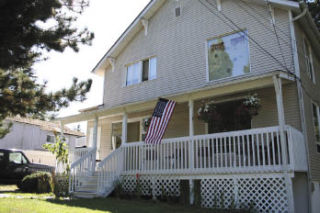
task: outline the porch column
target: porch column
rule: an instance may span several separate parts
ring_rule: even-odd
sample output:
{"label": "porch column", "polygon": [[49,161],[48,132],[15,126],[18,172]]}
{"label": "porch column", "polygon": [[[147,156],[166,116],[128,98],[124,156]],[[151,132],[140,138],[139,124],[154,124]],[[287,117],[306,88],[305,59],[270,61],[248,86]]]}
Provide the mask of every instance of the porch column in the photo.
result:
{"label": "porch column", "polygon": [[287,166],[287,148],[285,132],[285,122],[284,109],[283,102],[282,87],[282,83],[281,78],[278,77],[280,76],[273,76],[273,80],[276,94],[277,110],[278,114],[278,118],[280,134],[281,147],[283,164]]}
{"label": "porch column", "polygon": [[[94,149],[97,150],[97,140],[98,136],[97,138],[98,130],[98,121],[99,119],[97,115],[94,120],[93,136],[93,144],[92,144]],[[92,163],[92,168],[91,166],[92,172],[91,170],[92,174],[95,172],[96,160],[96,151],[95,151],[93,156]]]}
{"label": "porch column", "polygon": [[[190,139],[189,146],[189,163],[190,169],[191,171],[194,167],[194,146],[193,142],[194,130],[193,118],[194,110],[194,101],[190,99],[188,102],[189,110],[189,135]],[[194,203],[194,184],[193,179],[190,179],[189,182],[189,192],[190,198],[189,196],[190,205],[193,205]]]}
{"label": "porch column", "polygon": [[128,115],[125,111],[123,115],[122,126],[122,140],[121,145],[124,145],[127,141],[127,127]]}
{"label": "porch column", "polygon": [[93,135],[93,148],[97,148],[97,141],[98,127],[98,117],[96,116],[94,120],[94,124]]}

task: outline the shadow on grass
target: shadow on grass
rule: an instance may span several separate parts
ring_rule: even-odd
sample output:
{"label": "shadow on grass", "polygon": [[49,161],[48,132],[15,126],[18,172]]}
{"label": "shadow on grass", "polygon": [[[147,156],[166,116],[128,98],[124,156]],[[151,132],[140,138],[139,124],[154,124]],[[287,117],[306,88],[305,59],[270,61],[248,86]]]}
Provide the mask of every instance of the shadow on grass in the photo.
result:
{"label": "shadow on grass", "polygon": [[66,205],[70,207],[77,207],[86,208],[92,210],[108,211],[114,213],[133,213],[137,212],[142,213],[146,212],[157,213],[172,212],[195,213],[199,212],[203,213],[212,212],[212,210],[192,207],[188,206],[184,206],[180,204],[175,204],[161,203],[157,201],[143,200],[122,200],[114,198],[98,198],[94,199],[85,199],[63,200],[46,200],[49,202],[60,205]]}

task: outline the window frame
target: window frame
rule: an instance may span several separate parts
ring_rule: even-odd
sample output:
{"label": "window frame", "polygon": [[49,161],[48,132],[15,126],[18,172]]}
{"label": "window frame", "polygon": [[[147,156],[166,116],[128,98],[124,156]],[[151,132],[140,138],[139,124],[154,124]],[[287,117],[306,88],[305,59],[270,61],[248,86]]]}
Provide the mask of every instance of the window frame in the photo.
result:
{"label": "window frame", "polygon": [[[53,135],[48,135],[47,133],[46,138],[46,143],[52,143],[50,144],[55,143],[55,136]],[[51,138],[53,138],[53,141],[48,141],[49,136]]]}
{"label": "window frame", "polygon": [[[125,68],[125,78],[124,87],[127,87],[140,84],[144,82],[146,82],[157,79],[157,72],[158,68],[157,63],[157,57],[155,56],[151,56],[146,58],[145,58],[141,60],[137,61],[134,62],[126,65]],[[139,75],[138,79],[139,79],[137,83],[132,84],[128,85],[128,70],[130,66],[135,65],[135,64],[139,64]],[[147,59],[148,61],[148,78],[147,80],[143,80],[143,64]],[[151,79],[150,78],[152,64],[151,61],[153,59],[155,59],[155,77]]]}
{"label": "window frame", "polygon": [[[309,78],[314,84],[316,84],[315,77],[314,66],[313,59],[313,55],[311,46],[307,38],[304,35],[303,40],[303,45],[304,55],[306,67],[306,71]],[[309,51],[307,52],[307,49]],[[306,54],[308,53],[309,53],[310,54]],[[311,67],[311,71],[310,69]]]}
{"label": "window frame", "polygon": [[[318,104],[316,102],[312,101],[311,102],[311,108],[312,118],[313,132],[313,136],[316,146],[317,153],[319,153],[320,155],[320,152],[318,150],[318,146],[320,146],[320,108]],[[314,124],[314,117],[315,119],[313,109],[314,105],[316,107],[317,111],[317,116],[319,136],[319,142],[317,139],[315,129],[316,128]]]}
{"label": "window frame", "polygon": [[[205,42],[205,48],[206,66],[206,81],[207,83],[211,83],[219,81],[224,81],[230,79],[241,78],[248,75],[252,74],[252,67],[251,60],[250,47],[249,30],[246,28],[242,28],[242,29],[235,31],[231,31],[233,32],[226,33],[216,36],[207,38]],[[221,38],[235,34],[240,33],[244,33],[242,32],[246,32],[247,38],[248,55],[249,71],[248,73],[245,73],[241,75],[230,76],[228,77],[218,79],[210,80],[209,67],[209,50],[208,43],[212,40]]]}

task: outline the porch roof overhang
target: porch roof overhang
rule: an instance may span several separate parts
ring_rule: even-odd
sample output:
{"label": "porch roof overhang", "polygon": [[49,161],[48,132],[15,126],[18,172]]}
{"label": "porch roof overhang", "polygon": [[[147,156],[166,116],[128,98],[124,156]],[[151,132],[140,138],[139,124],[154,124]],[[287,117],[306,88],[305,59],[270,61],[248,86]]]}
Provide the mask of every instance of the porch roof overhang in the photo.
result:
{"label": "porch roof overhang", "polygon": [[[179,103],[187,102],[190,100],[196,100],[225,95],[228,95],[251,90],[265,88],[273,86],[273,76],[277,75],[282,78],[284,84],[294,81],[294,78],[282,71],[275,71],[262,74],[252,74],[249,76],[247,75],[238,77],[231,81],[227,79],[207,86],[183,93],[177,94],[168,94],[161,97],[173,100]],[[74,115],[58,118],[55,120],[63,122],[63,124],[74,123],[84,121],[92,120],[98,117],[110,117],[114,116],[121,115],[125,112],[128,113],[139,112],[147,110],[153,109],[159,97],[137,102],[127,103],[113,107],[109,108],[103,107],[95,109],[88,111],[82,111],[81,113]]]}
{"label": "porch roof overhang", "polygon": [[[107,59],[115,59],[122,51],[128,45],[138,32],[140,32],[143,27],[142,20],[149,20],[161,7],[166,1],[164,0],[151,0],[147,5],[141,12],[133,21],[116,41],[100,60],[92,70],[91,72],[99,76],[103,76],[105,71],[112,67],[111,61]],[[299,14],[301,10],[298,2],[285,0],[269,0],[269,3],[274,7],[292,11],[296,14]],[[253,3],[262,5],[266,4],[265,0],[244,0],[249,3]]]}

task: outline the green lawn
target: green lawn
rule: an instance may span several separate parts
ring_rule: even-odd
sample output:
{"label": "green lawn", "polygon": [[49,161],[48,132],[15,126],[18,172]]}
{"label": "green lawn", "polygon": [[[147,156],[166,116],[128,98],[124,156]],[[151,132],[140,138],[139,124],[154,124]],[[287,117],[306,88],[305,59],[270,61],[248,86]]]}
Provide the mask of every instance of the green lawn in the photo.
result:
{"label": "green lawn", "polygon": [[212,210],[206,209],[199,209],[181,206],[176,204],[156,203],[152,201],[147,201],[119,200],[114,198],[98,199],[88,199],[66,200],[51,200],[29,199],[25,198],[21,199],[9,198],[0,198],[0,212],[3,213],[26,213],[30,212],[35,213],[57,213],[55,212],[64,213],[97,213],[101,212],[124,213],[165,213],[163,212],[199,213],[212,212]]}
{"label": "green lawn", "polygon": [[[74,213],[98,213],[102,212],[119,213],[164,213],[168,212],[185,213],[216,213],[231,212],[229,211],[215,211],[212,209],[204,209],[176,204],[165,203],[157,201],[147,200],[123,200],[115,198],[84,199],[74,199],[70,200],[66,199],[53,199],[53,194],[42,194],[26,193],[20,192],[15,185],[0,185],[0,213]],[[238,211],[232,211],[239,213],[246,212],[247,211]],[[8,196],[6,197],[1,197],[2,196]]]}
{"label": "green lawn", "polygon": [[0,185],[0,195],[10,196],[5,198],[0,198],[0,213],[52,213],[97,213],[101,212],[122,213],[159,213],[170,212],[193,213],[202,212],[200,213],[212,212],[212,210],[204,209],[191,208],[187,206],[183,206],[178,204],[172,204],[141,200],[122,200],[114,198],[96,199],[77,199],[69,200],[47,199],[45,197],[52,197],[54,194],[44,194],[24,193],[18,190],[18,188],[14,185]]}

